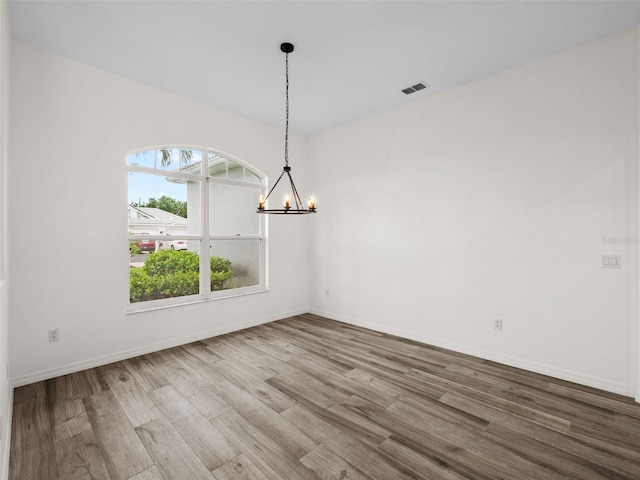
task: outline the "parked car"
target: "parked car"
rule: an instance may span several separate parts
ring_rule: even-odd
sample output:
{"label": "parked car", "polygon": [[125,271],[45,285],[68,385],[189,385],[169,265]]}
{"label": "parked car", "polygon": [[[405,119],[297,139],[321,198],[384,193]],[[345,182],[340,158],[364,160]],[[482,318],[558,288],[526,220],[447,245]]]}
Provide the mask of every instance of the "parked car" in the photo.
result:
{"label": "parked car", "polygon": [[156,243],[155,240],[151,240],[143,239],[144,240],[139,240],[136,244],[140,251],[143,252],[154,252],[156,247]]}
{"label": "parked car", "polygon": [[164,243],[164,249],[178,250],[187,250],[187,241],[183,240],[165,240]]}

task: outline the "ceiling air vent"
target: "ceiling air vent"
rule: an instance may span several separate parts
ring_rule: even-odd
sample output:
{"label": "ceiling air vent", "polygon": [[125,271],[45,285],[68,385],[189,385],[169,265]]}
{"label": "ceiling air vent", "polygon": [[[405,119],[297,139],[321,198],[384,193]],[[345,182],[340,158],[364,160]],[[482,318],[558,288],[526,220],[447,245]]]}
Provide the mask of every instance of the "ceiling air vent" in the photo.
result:
{"label": "ceiling air vent", "polygon": [[419,91],[427,88],[428,86],[425,82],[420,82],[412,86],[405,88],[401,90],[404,94],[408,95]]}

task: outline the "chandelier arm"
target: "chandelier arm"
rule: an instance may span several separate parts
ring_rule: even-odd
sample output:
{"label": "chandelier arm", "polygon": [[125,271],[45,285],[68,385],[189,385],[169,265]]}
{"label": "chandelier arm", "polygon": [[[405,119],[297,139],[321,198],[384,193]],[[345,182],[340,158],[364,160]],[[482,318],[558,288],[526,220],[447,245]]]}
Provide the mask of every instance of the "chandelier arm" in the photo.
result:
{"label": "chandelier arm", "polygon": [[286,171],[287,175],[288,175],[293,193],[293,194],[297,209],[300,210],[302,209],[302,202],[299,195],[296,187],[294,183],[291,175],[289,171]]}
{"label": "chandelier arm", "polygon": [[262,203],[266,203],[267,200],[282,178],[285,172],[285,170],[284,169],[275,183],[271,188],[268,193],[264,199]]}

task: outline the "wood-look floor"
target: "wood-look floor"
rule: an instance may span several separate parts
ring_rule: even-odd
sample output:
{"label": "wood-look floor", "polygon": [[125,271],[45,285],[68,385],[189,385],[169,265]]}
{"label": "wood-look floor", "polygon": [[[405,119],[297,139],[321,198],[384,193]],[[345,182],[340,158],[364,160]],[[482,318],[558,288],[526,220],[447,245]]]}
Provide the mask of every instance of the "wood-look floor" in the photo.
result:
{"label": "wood-look floor", "polygon": [[453,480],[640,479],[640,406],[631,399],[309,315],[300,316],[22,387],[15,390],[10,467],[10,480],[217,480],[406,479]]}

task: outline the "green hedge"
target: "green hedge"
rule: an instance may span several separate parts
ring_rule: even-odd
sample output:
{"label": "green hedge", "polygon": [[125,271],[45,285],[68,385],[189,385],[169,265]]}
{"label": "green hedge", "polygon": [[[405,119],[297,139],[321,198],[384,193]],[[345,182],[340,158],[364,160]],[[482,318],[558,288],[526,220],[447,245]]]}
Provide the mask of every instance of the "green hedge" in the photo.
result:
{"label": "green hedge", "polygon": [[[164,250],[149,254],[142,268],[130,268],[130,299],[132,303],[137,302],[199,294],[199,256],[193,252],[185,251]],[[218,257],[211,257],[210,261],[211,269],[211,291],[221,290],[227,288],[233,276],[232,266],[229,260]]]}
{"label": "green hedge", "polygon": [[224,290],[231,283],[230,281],[233,275],[231,263],[230,260],[219,257],[210,257],[211,279],[211,291]]}
{"label": "green hedge", "polygon": [[130,255],[135,255],[140,253],[140,250],[135,241],[130,241],[129,243]]}

